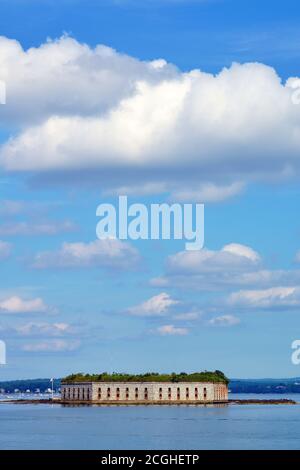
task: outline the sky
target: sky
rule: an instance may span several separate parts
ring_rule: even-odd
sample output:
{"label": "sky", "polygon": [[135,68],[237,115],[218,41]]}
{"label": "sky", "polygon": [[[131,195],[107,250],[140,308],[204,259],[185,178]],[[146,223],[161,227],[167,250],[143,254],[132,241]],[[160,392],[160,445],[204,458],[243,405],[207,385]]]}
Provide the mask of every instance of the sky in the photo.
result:
{"label": "sky", "polygon": [[[300,50],[300,7],[297,1],[179,0],[60,0],[0,0],[0,82],[6,83],[6,104],[0,104],[0,337],[7,347],[7,364],[0,366],[0,379],[60,377],[73,372],[186,372],[221,369],[231,378],[292,377],[300,376],[299,366],[293,365],[291,343],[300,337],[300,224],[299,220],[300,132],[299,66]],[[185,240],[98,240],[96,207],[103,202],[118,205],[118,195],[127,195],[130,203],[205,203],[205,245],[201,251],[185,251]]]}

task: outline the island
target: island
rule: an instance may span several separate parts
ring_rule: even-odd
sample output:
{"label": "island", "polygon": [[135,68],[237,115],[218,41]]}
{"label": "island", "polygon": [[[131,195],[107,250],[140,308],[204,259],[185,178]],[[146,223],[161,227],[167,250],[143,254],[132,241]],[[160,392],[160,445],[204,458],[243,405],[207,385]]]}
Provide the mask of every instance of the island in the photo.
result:
{"label": "island", "polygon": [[79,373],[80,374],[73,374],[63,379],[61,385],[61,403],[81,403],[116,404],[200,404],[228,403],[228,380],[222,371],[217,370],[213,372],[206,371],[202,372],[195,372],[190,374],[183,372],[179,374],[174,373],[170,374],[161,374],[153,372],[142,374],[126,374],[116,373],[112,374],[104,373],[92,375]]}

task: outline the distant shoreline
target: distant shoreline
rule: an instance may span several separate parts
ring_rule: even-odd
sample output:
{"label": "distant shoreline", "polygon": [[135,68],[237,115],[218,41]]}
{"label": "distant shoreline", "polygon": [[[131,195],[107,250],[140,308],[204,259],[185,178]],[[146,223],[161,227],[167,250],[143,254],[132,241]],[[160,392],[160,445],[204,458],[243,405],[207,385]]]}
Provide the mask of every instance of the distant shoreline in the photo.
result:
{"label": "distant shoreline", "polygon": [[230,399],[228,400],[229,404],[238,404],[242,405],[253,404],[268,404],[272,405],[276,404],[280,405],[285,404],[296,404],[298,403],[294,400],[288,399]]}
{"label": "distant shoreline", "polygon": [[192,406],[215,406],[238,405],[294,405],[298,403],[290,399],[229,399],[228,402],[220,403],[205,403],[207,404],[188,402],[163,402],[159,403],[143,402],[138,403],[134,402],[105,402],[100,403],[90,402],[77,402],[73,403],[62,401],[58,399],[8,399],[6,400],[1,400],[0,404],[14,404],[27,405],[31,404],[36,405],[40,404],[70,406],[72,407],[81,406],[157,406]]}
{"label": "distant shoreline", "polygon": [[[232,394],[269,394],[275,394],[279,396],[284,396],[287,394],[300,394],[300,377],[295,377],[291,378],[261,379],[241,379],[231,378],[228,387]],[[49,378],[37,378],[39,379],[0,380],[0,394],[26,393],[51,393],[52,385]],[[55,393],[59,392],[61,388],[61,378],[56,378],[53,382],[53,388]]]}

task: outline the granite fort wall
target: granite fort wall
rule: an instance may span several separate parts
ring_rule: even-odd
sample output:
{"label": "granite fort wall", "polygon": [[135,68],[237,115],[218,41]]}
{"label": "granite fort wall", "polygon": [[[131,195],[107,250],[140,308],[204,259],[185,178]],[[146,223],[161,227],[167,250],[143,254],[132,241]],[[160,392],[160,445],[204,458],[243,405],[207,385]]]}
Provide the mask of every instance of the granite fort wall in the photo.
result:
{"label": "granite fort wall", "polygon": [[164,382],[101,382],[85,383],[79,382],[77,383],[67,383],[62,385],[61,390],[61,396],[63,401],[79,402],[83,401],[100,402],[130,402],[153,402],[157,403],[162,402],[226,402],[228,399],[228,387],[224,384],[215,383],[182,382],[178,383]]}

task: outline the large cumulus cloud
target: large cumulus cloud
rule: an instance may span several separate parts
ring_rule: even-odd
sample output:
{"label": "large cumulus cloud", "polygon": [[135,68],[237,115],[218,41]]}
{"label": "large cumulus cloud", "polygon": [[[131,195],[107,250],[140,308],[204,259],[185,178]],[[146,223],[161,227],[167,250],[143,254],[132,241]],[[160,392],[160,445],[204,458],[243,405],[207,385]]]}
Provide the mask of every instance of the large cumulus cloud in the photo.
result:
{"label": "large cumulus cloud", "polygon": [[300,126],[300,108],[293,100],[295,77],[283,83],[273,68],[258,63],[234,64],[215,75],[196,70],[183,73],[162,59],[146,62],[121,54],[107,47],[100,45],[93,49],[68,37],[58,40],[24,51],[18,42],[4,38],[0,39],[0,78],[6,81],[8,90],[7,105],[1,109],[1,122],[6,128],[10,126],[18,130],[0,147],[0,162],[5,170],[52,174],[84,171],[111,187],[140,181],[142,189],[146,183],[171,192],[172,198],[186,199],[186,187],[194,195],[200,194],[203,199],[219,200],[236,194],[243,185],[254,180],[284,179],[299,176]]}

